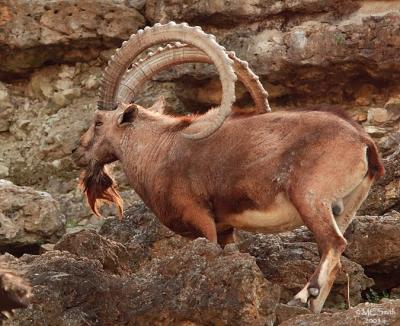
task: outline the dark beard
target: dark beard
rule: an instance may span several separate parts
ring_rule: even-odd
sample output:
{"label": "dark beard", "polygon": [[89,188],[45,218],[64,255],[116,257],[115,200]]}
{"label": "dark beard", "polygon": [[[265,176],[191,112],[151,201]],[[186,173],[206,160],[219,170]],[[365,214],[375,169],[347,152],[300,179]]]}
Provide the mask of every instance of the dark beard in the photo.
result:
{"label": "dark beard", "polygon": [[120,219],[123,215],[123,201],[116,189],[116,185],[113,179],[109,174],[106,167],[96,162],[89,164],[81,174],[79,182],[80,187],[86,195],[88,203],[94,213],[98,216],[101,216],[98,210],[105,200],[115,204],[119,211]]}

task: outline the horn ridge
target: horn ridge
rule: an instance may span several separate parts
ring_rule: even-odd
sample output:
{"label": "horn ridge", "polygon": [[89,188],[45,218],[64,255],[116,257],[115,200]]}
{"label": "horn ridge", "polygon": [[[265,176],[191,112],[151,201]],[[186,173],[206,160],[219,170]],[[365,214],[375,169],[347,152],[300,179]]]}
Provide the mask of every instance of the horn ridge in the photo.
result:
{"label": "horn ridge", "polygon": [[232,105],[235,100],[235,86],[236,76],[233,70],[233,61],[219,44],[210,36],[197,27],[191,27],[186,24],[178,24],[171,22],[165,25],[156,24],[143,30],[139,30],[136,34],[132,35],[128,41],[124,43],[109,62],[107,67],[104,71],[100,91],[100,103],[102,108],[106,108],[113,107],[117,88],[123,76],[128,68],[137,56],[150,47],[161,43],[165,43],[173,41],[177,41],[190,44],[200,49],[208,55],[217,68],[221,80],[223,93],[220,107],[216,114],[215,119],[209,126],[197,133],[188,135],[189,138],[198,139],[206,137],[213,133],[223,122],[230,113]]}
{"label": "horn ridge", "polygon": [[[117,91],[117,98],[125,102],[132,102],[134,97],[140,90],[146,80],[144,74],[150,78],[156,74],[172,66],[188,63],[198,62],[212,64],[211,59],[202,51],[187,44],[176,43],[167,45],[163,48],[158,48],[156,52],[149,54],[145,57],[133,68],[128,70],[123,79]],[[250,68],[247,62],[236,57],[235,52],[229,52],[228,55],[234,62],[233,68],[238,78],[244,85],[250,93],[256,106],[256,112],[260,113],[271,112],[268,102],[268,94],[263,87],[258,77]]]}

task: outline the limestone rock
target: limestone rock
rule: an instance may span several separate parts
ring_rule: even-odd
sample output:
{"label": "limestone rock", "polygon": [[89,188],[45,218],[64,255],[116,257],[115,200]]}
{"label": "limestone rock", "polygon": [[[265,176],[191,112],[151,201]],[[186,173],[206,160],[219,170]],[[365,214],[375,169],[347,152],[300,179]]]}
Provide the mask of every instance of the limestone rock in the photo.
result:
{"label": "limestone rock", "polygon": [[64,230],[65,223],[63,215],[60,213],[58,204],[48,193],[37,191],[28,187],[19,187],[8,181],[0,179],[0,246],[17,246],[33,244],[39,242],[54,241],[61,235]]}
{"label": "limestone rock", "polygon": [[[33,285],[34,303],[23,311],[17,311],[14,317],[6,322],[5,325],[18,325],[26,323],[64,325],[92,324],[97,323],[103,325],[138,325],[187,323],[198,324],[211,324],[272,325],[275,318],[274,312],[279,293],[277,288],[264,279],[253,259],[248,255],[237,252],[224,252],[217,246],[210,243],[203,239],[197,239],[171,256],[155,259],[141,270],[133,274],[124,276],[106,273],[99,260],[76,256],[67,252],[51,251],[37,257],[29,256],[22,257],[19,262],[25,275]],[[82,234],[77,234],[76,241],[87,236]]]}
{"label": "limestone rock", "polygon": [[5,84],[4,84],[0,82],[0,132],[4,132],[9,130],[10,123],[12,114],[13,112],[9,94],[8,89]]}
{"label": "limestone rock", "polygon": [[353,1],[348,2],[345,7],[342,2],[330,0],[326,1],[317,0],[305,1],[284,0],[284,1],[243,0],[226,2],[222,1],[202,2],[191,0],[187,1],[183,4],[172,0],[148,0],[146,4],[146,15],[152,22],[173,20],[177,21],[196,22],[200,21],[216,25],[226,25],[245,21],[248,23],[259,21],[268,17],[285,13],[306,13],[310,14],[314,13],[330,11],[343,11],[343,7],[348,11],[356,7]]}
{"label": "limestone rock", "polygon": [[184,247],[190,241],[176,234],[160,223],[153,213],[144,205],[142,201],[137,201],[125,211],[125,215],[122,223],[115,217],[106,219],[99,232],[103,236],[107,238],[124,244],[130,253],[135,252],[130,255],[131,269],[138,268],[146,264],[154,258],[173,255],[175,251]]}
{"label": "limestone rock", "polygon": [[110,271],[114,273],[122,274],[128,270],[128,262],[129,254],[125,247],[121,244],[107,239],[99,235],[93,230],[85,229],[79,232],[65,235],[54,247],[54,250],[67,251],[80,257],[85,257],[98,260],[102,265],[105,271]]}
{"label": "limestone rock", "polygon": [[[2,17],[7,17],[1,23],[0,46],[5,50],[0,53],[0,71],[18,73],[37,67],[50,60],[54,62],[59,61],[86,61],[96,57],[103,47],[102,43],[108,44],[108,47],[113,47],[145,24],[144,17],[135,9],[122,3],[103,0],[90,1],[86,0],[82,1],[75,0],[55,1],[37,0],[33,1],[17,0],[0,0],[0,8],[3,13]],[[43,51],[47,46],[52,51]]]}
{"label": "limestone rock", "polygon": [[388,151],[393,153],[383,159],[385,170],[385,175],[378,180],[373,186],[366,200],[357,213],[359,215],[381,215],[392,210],[400,211],[400,151],[399,143],[395,137],[392,142],[389,142]]}
{"label": "limestone rock", "polygon": [[394,211],[382,216],[365,216],[356,218],[350,226],[345,236],[348,240],[348,244],[345,253],[346,257],[359,264],[365,267],[370,266],[369,270],[373,269],[382,273],[390,273],[400,268],[400,213]]}

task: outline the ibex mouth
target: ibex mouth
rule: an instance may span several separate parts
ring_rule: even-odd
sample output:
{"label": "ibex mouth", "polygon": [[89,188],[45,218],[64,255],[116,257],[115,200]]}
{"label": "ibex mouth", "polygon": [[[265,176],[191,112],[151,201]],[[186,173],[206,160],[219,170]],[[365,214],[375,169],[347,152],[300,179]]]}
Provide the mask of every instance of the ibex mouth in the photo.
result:
{"label": "ibex mouth", "polygon": [[72,153],[71,157],[75,165],[80,168],[85,168],[89,165],[89,161],[84,157],[85,155],[79,149],[74,150]]}

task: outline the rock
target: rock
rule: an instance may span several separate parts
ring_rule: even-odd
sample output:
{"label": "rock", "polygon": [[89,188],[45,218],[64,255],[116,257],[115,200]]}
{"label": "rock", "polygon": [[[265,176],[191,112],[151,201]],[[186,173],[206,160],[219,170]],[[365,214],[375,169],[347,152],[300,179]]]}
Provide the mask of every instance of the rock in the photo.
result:
{"label": "rock", "polygon": [[102,265],[104,270],[119,274],[125,274],[128,270],[128,262],[129,254],[125,247],[121,244],[107,239],[98,234],[93,230],[85,229],[75,233],[66,235],[54,246],[54,250],[67,251],[80,257],[85,257],[98,260]]}
{"label": "rock", "polygon": [[399,170],[400,162],[400,149],[395,138],[394,141],[389,148],[393,148],[394,152],[383,159],[385,170],[385,175],[382,177],[373,185],[367,198],[357,213],[359,215],[381,215],[392,210],[400,211],[400,168]]}
{"label": "rock", "polygon": [[386,214],[382,216],[364,216],[355,218],[346,233],[348,243],[345,254],[348,258],[364,266],[374,265],[379,263],[382,270],[385,270],[385,263],[389,264],[386,268],[390,268],[390,262],[394,263],[393,267],[396,268],[400,266],[400,238],[398,237],[400,230],[400,213],[394,212]]}
{"label": "rock", "polygon": [[152,22],[165,21],[184,21],[192,23],[203,22],[214,25],[231,26],[236,23],[244,21],[248,23],[265,19],[268,17],[285,13],[313,13],[331,11],[331,12],[342,11],[344,7],[347,11],[355,7],[354,2],[350,1],[346,6],[341,6],[341,1],[335,1],[331,0],[327,1],[316,0],[306,1],[300,1],[286,0],[278,2],[257,0],[249,1],[242,0],[229,2],[215,1],[207,3],[190,0],[185,2],[185,5],[169,0],[164,0],[160,1],[154,0],[148,0],[146,3],[146,15]]}
{"label": "rock", "polygon": [[393,299],[400,299],[400,287],[396,288],[395,288],[391,290],[390,294],[390,298]]}
{"label": "rock", "polygon": [[0,133],[4,132],[9,130],[10,122],[12,118],[12,106],[9,94],[8,89],[4,84],[0,82],[0,104],[1,102],[0,109]]}
{"label": "rock", "polygon": [[[0,72],[20,73],[40,66],[49,61],[53,62],[62,61],[66,62],[87,61],[97,57],[100,51],[107,47],[114,47],[144,25],[145,19],[136,9],[123,3],[119,3],[102,0],[91,1],[85,0],[56,1],[50,2],[43,0],[28,2],[21,0],[0,0],[0,6],[3,12],[12,13],[11,18],[3,21],[1,26],[0,45],[4,50],[0,53]],[[43,50],[51,47],[51,51]]]}
{"label": "rock", "polygon": [[13,309],[23,308],[27,307],[30,302],[32,294],[30,285],[22,278],[18,274],[18,269],[15,271],[9,263],[8,255],[2,255],[0,258],[0,324],[3,317],[9,316]]}
{"label": "rock", "polygon": [[[238,234],[238,246],[241,252],[247,252],[256,258],[257,263],[266,278],[272,282],[280,285],[282,290],[281,297],[281,302],[285,303],[291,300],[295,294],[303,288],[314,272],[320,260],[316,244],[311,242],[308,238],[298,241],[298,236],[285,234],[281,237],[280,235],[270,235],[256,234],[240,231]],[[342,270],[338,273],[333,287],[324,308],[342,306],[347,302],[345,298],[347,287],[347,279],[346,274],[349,274],[350,284],[350,300],[353,305],[362,302],[361,294],[363,290],[373,285],[373,280],[369,278],[365,275],[362,267],[358,264],[342,256],[341,260],[342,266]]]}
{"label": "rock", "polygon": [[383,157],[387,157],[392,155],[396,153],[398,150],[398,144],[400,144],[400,132],[398,131],[393,131],[395,132],[388,133],[385,137],[381,138],[379,142],[378,143],[379,148]]}
{"label": "rock", "polygon": [[9,181],[4,180],[0,180],[0,248],[3,246],[16,246],[27,245],[42,242],[52,242],[59,238],[64,231],[65,223],[64,218],[60,212],[58,204],[48,193],[34,190],[28,187],[20,187],[15,185]]}
{"label": "rock", "polygon": [[295,317],[296,316],[307,314],[311,314],[310,310],[304,307],[292,306],[285,304],[278,304],[276,310],[276,324],[279,325],[285,321]]}
{"label": "rock", "polygon": [[9,176],[9,168],[7,166],[0,164],[0,179],[1,179],[5,178]]}
{"label": "rock", "polygon": [[127,0],[127,5],[136,9],[140,11],[143,9],[146,3],[146,0]]}
{"label": "rock", "polygon": [[373,126],[365,126],[364,129],[368,134],[374,138],[379,138],[385,136],[388,132],[388,130],[384,128]]}
{"label": "rock", "polygon": [[273,325],[275,318],[274,310],[279,296],[279,289],[264,279],[253,259],[248,255],[237,252],[226,253],[217,246],[202,239],[197,239],[172,255],[156,259],[134,274],[124,276],[105,272],[99,260],[80,257],[67,252],[51,251],[39,256],[24,256],[19,261],[21,269],[33,285],[34,303],[23,311],[17,311],[14,316],[3,325],[17,325],[26,323],[60,325],[79,325],[84,324],[119,325],[123,324],[136,325],[175,324],[212,324]]}
{"label": "rock", "polygon": [[176,234],[160,223],[153,213],[144,205],[142,201],[136,201],[130,208],[125,211],[124,218],[122,223],[115,217],[106,219],[99,232],[103,236],[114,241],[122,243],[127,247],[129,252],[135,252],[130,257],[131,269],[137,269],[155,258],[174,255],[176,251],[184,247],[190,241]]}
{"label": "rock", "polygon": [[287,320],[279,326],[320,326],[327,325],[336,326],[349,325],[353,326],[376,325],[398,325],[400,318],[400,300],[388,300],[387,302],[380,304],[363,303],[351,309],[344,311],[333,313],[325,313],[314,315],[303,315]]}
{"label": "rock", "polygon": [[[359,105],[369,105],[376,95],[385,90],[376,86],[383,79],[388,80],[391,86],[397,85],[393,78],[393,73],[399,74],[400,66],[391,59],[395,56],[400,44],[396,36],[400,26],[399,6],[377,6],[371,9],[366,2],[348,2],[318,1],[283,1],[271,3],[267,1],[238,1],[226,3],[218,2],[208,3],[189,1],[183,6],[173,1],[150,1],[146,4],[146,15],[152,22],[173,20],[199,24],[207,31],[216,34],[217,40],[230,50],[234,50],[240,58],[247,60],[258,75],[262,77],[265,84],[279,85],[286,93],[299,98],[319,98],[337,103],[350,99],[355,102],[361,98]],[[355,76],[369,76],[354,84]],[[297,13],[293,16],[289,14],[293,10]],[[347,15],[343,12],[349,13],[353,11],[353,15]]]}
{"label": "rock", "polygon": [[387,110],[392,113],[396,115],[397,118],[400,113],[400,96],[394,96],[396,97],[391,97],[386,103],[384,107]]}
{"label": "rock", "polygon": [[359,217],[354,220],[346,234],[348,241],[348,245],[345,251],[345,256],[363,266],[367,274],[375,280],[375,288],[386,291],[400,286],[400,240],[398,236],[400,231],[400,213],[394,211],[382,216],[369,216]]}
{"label": "rock", "polygon": [[389,118],[389,114],[387,110],[383,108],[371,108],[368,113],[368,121],[371,123],[375,123],[380,124],[388,120]]}

